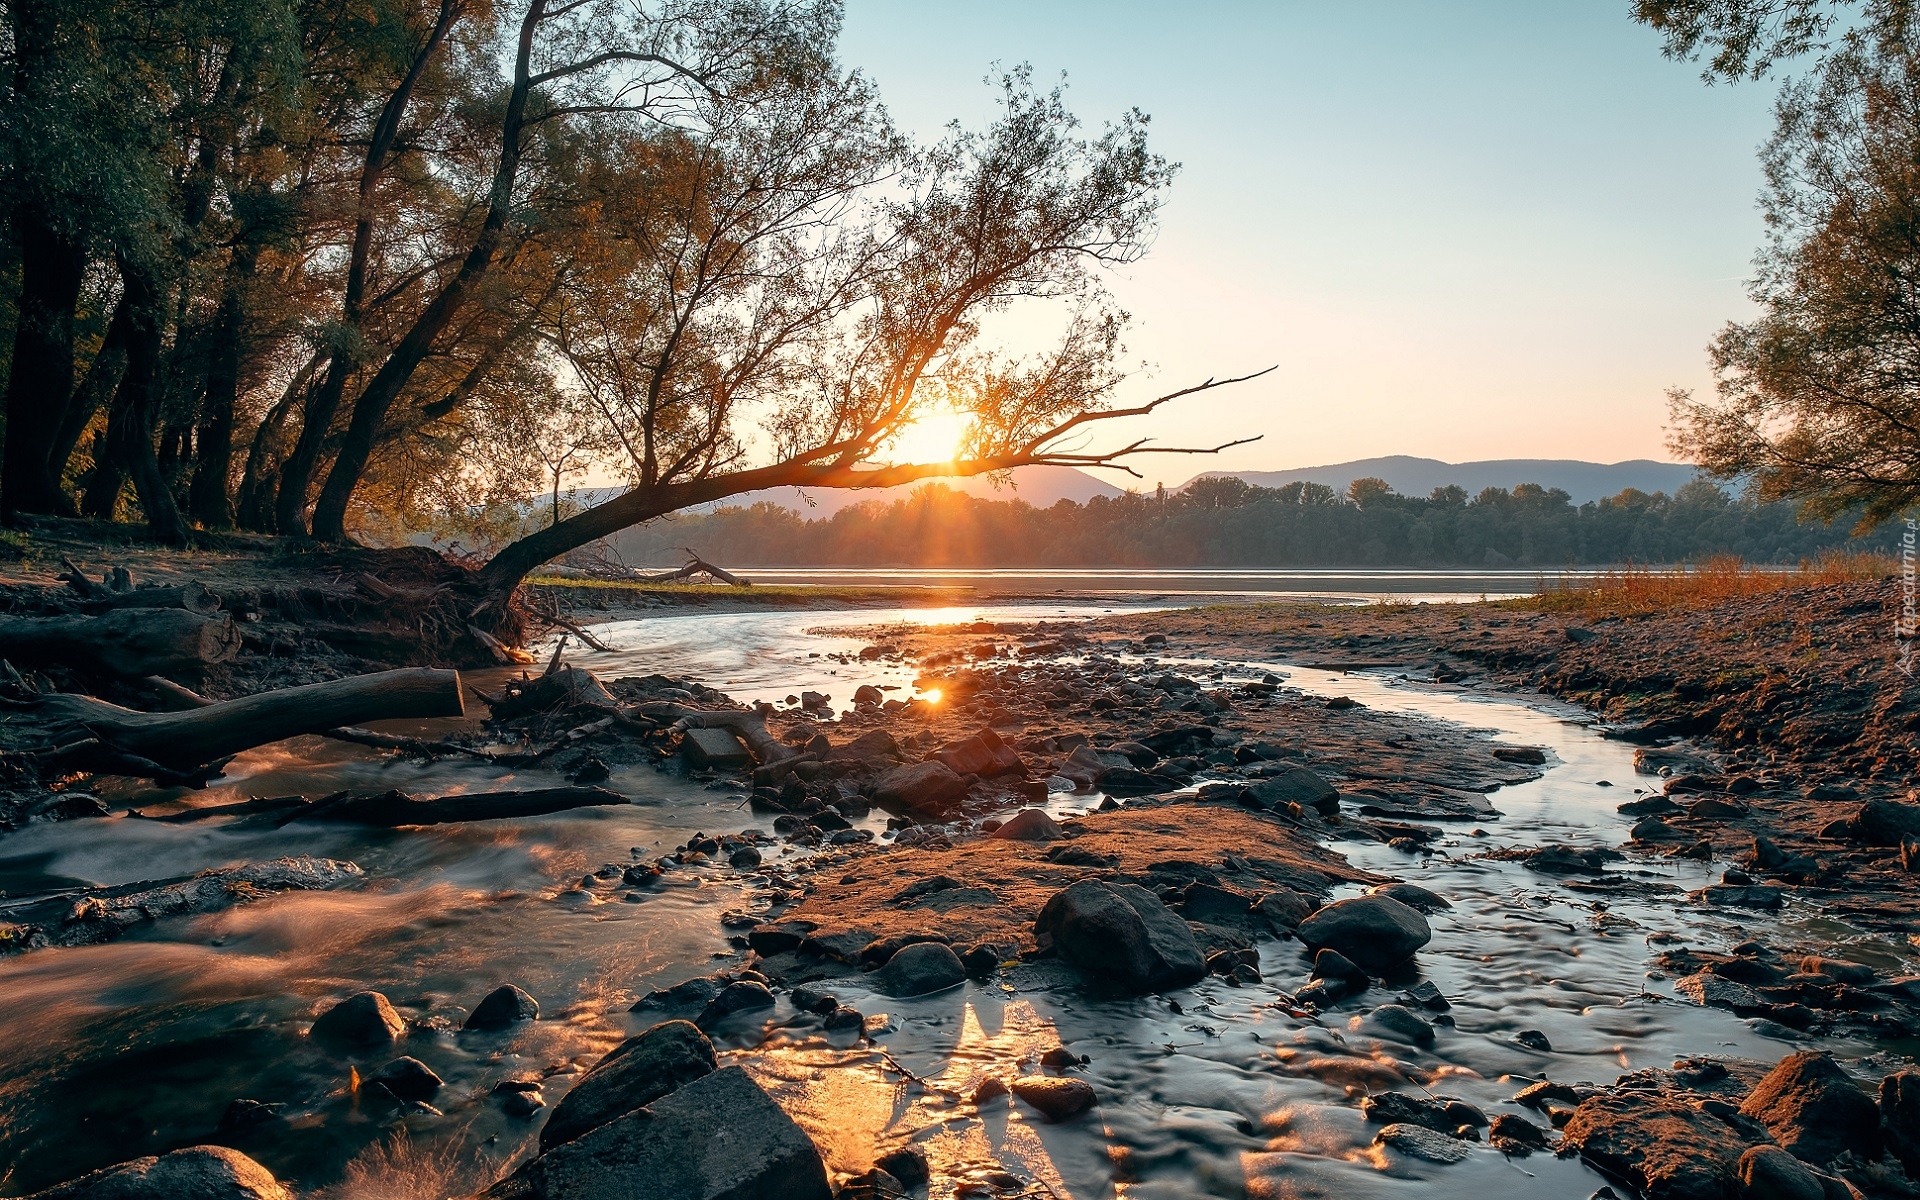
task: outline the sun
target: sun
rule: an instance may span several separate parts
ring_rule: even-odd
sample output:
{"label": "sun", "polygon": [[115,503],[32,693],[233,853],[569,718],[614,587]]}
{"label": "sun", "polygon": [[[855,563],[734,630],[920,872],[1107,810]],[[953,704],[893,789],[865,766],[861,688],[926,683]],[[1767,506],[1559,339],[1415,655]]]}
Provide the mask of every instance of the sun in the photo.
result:
{"label": "sun", "polygon": [[890,442],[889,457],[897,463],[942,463],[954,461],[960,456],[971,420],[966,414],[943,408],[926,413],[899,431]]}

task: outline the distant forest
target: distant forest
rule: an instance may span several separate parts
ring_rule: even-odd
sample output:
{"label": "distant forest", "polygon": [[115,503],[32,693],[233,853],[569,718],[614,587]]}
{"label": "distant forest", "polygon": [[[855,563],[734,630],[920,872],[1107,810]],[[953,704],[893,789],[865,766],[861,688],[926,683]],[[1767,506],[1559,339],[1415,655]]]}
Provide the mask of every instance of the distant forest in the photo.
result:
{"label": "distant forest", "polygon": [[682,514],[621,532],[612,541],[619,558],[632,565],[679,562],[688,546],[714,561],[738,566],[1150,567],[1485,567],[1673,563],[1730,553],[1752,562],[1789,563],[1834,549],[1887,551],[1893,536],[1884,530],[1863,540],[1849,537],[1850,522],[1801,524],[1792,505],[1751,503],[1702,480],[1683,485],[1673,496],[1631,490],[1577,507],[1565,491],[1528,484],[1469,493],[1457,486],[1436,489],[1427,497],[1402,497],[1379,479],[1356,480],[1345,494],[1312,482],[1267,489],[1226,477],[1200,479],[1179,492],[1096,497],[1081,505],[1067,499],[1041,510],[1020,500],[972,498],[939,484],[924,485],[906,500],[858,505],[817,520],[772,503]]}

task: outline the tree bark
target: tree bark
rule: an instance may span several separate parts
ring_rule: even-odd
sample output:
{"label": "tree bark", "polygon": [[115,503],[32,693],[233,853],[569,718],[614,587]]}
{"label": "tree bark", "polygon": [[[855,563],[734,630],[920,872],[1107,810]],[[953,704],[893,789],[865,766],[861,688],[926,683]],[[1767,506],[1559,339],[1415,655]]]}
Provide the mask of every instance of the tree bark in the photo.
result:
{"label": "tree bark", "polygon": [[0,459],[0,516],[10,521],[15,513],[54,513],[71,510],[48,461],[74,384],[74,317],[87,263],[84,247],[34,206],[17,209],[13,224],[21,258],[21,282],[7,395],[4,457]]}
{"label": "tree bark", "polygon": [[130,679],[201,669],[236,657],[241,639],[228,615],[209,616],[180,606],[179,589],[152,589],[169,594],[173,608],[124,607],[100,615],[44,618],[0,617],[0,658],[25,667],[69,666],[94,674]]}
{"label": "tree bark", "polygon": [[123,296],[117,303],[100,346],[66,408],[49,454],[49,470],[56,482],[60,480],[80,440],[100,409],[115,392],[125,367],[130,318]]}
{"label": "tree bark", "polygon": [[121,266],[129,317],[127,366],[115,395],[95,480],[89,487],[86,503],[87,515],[105,518],[111,515],[124,477],[131,476],[154,537],[172,543],[184,542],[185,526],[158,462],[155,445],[160,383],[159,372],[165,316],[158,284],[147,270],[123,259]]}
{"label": "tree bark", "polygon": [[61,763],[75,768],[152,776],[155,772],[189,774],[251,748],[294,736],[319,733],[335,727],[385,719],[455,717],[465,714],[458,671],[413,667],[285,689],[181,712],[141,713],[89,697],[63,693],[35,696],[26,701],[27,712],[45,723],[44,741],[59,749]]}
{"label": "tree bark", "polygon": [[233,507],[229,491],[232,466],[234,428],[244,336],[245,297],[255,271],[259,247],[245,239],[235,249],[210,353],[194,473],[189,492],[188,510],[204,529],[226,529],[233,525]]}

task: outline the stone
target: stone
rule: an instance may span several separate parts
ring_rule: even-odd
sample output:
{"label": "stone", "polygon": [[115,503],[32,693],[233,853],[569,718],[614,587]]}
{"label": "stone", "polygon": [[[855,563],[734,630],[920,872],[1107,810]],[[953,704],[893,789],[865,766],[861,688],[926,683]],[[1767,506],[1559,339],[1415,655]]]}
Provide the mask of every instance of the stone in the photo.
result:
{"label": "stone", "polygon": [[1081,1079],[1047,1076],[1030,1076],[1016,1079],[1012,1085],[1013,1094],[1039,1111],[1051,1121],[1062,1121],[1097,1104],[1097,1098],[1091,1085]]}
{"label": "stone", "polygon": [[725,981],[708,976],[690,979],[666,989],[653,990],[632,1005],[629,1011],[698,1011],[713,1000],[725,988]]}
{"label": "stone", "polygon": [[884,694],[876,685],[864,684],[855,689],[853,696],[854,705],[858,706],[871,704],[878,705],[885,699]]}
{"label": "stone", "polygon": [[1016,813],[990,834],[992,838],[1004,840],[1043,842],[1058,840],[1066,836],[1065,831],[1054,819],[1043,810],[1035,808],[1025,808]]}
{"label": "stone", "polygon": [[403,1056],[388,1063],[370,1077],[369,1082],[380,1085],[398,1099],[424,1102],[431,1099],[444,1083],[437,1074],[417,1059]]}
{"label": "stone", "polygon": [[838,1006],[824,1016],[823,1025],[824,1031],[830,1034],[858,1033],[865,1029],[865,1016],[859,1010],[844,1006]]}
{"label": "stone", "polygon": [[1388,1147],[1400,1153],[1434,1163],[1449,1164],[1463,1161],[1471,1152],[1468,1144],[1449,1135],[1416,1124],[1390,1124],[1381,1129],[1372,1141],[1374,1145]]}
{"label": "stone", "polygon": [[538,1002],[529,994],[513,984],[504,984],[483,998],[468,1017],[462,1028],[473,1030],[502,1030],[519,1022],[537,1019],[540,1011]]}
{"label": "stone", "polygon": [[528,1119],[545,1107],[545,1097],[538,1088],[528,1090],[518,1090],[501,1093],[501,1107],[509,1116],[521,1119]]}
{"label": "stone", "polygon": [[1395,1004],[1381,1005],[1369,1013],[1364,1023],[1392,1038],[1422,1047],[1432,1046],[1436,1040],[1436,1034],[1432,1025],[1405,1007]]}
{"label": "stone", "polygon": [[752,758],[749,750],[735,733],[728,729],[715,727],[694,727],[683,732],[682,749],[688,760],[696,767],[730,769],[750,765]]}
{"label": "stone", "polygon": [[239,1098],[229,1102],[218,1122],[218,1130],[223,1133],[236,1133],[276,1121],[285,1105],[281,1103],[265,1103],[249,1099]]}
{"label": "stone", "polygon": [[1452,1119],[1447,1102],[1435,1098],[1417,1097],[1393,1090],[1366,1096],[1361,1101],[1361,1112],[1366,1121],[1379,1124],[1407,1124],[1418,1125],[1442,1133],[1448,1133],[1465,1122]]}
{"label": "stone", "polygon": [[942,817],[955,811],[968,792],[968,783],[943,763],[932,761],[898,767],[884,775],[875,786],[874,800],[881,805],[902,809],[916,816]]}
{"label": "stone", "polygon": [[1169,911],[1153,893],[1136,885],[1082,880],[1050,896],[1035,920],[1036,936],[1067,962],[1137,992],[1156,991],[1189,985],[1208,974],[1204,955],[1186,923]]}
{"label": "stone", "polygon": [[1862,804],[1851,824],[1854,838],[1867,844],[1898,847],[1905,838],[1920,838],[1920,805],[1908,804],[1882,799],[1871,799]]}
{"label": "stone", "polygon": [[1824,976],[1837,982],[1859,986],[1872,983],[1875,977],[1874,968],[1858,963],[1814,955],[1803,957],[1799,964],[1799,971],[1803,974]]}
{"label": "stone", "polygon": [[1311,915],[1313,908],[1306,897],[1290,889],[1280,888],[1262,895],[1254,902],[1254,911],[1263,918],[1276,934],[1291,935],[1306,918]]}
{"label": "stone", "polygon": [[1252,785],[1248,790],[1261,806],[1268,809],[1282,808],[1291,803],[1316,810],[1323,815],[1333,815],[1339,811],[1339,792],[1323,778],[1308,768],[1295,766]]}
{"label": "stone", "polygon": [[776,1001],[765,984],[752,981],[735,981],[726,987],[695,1017],[695,1024],[703,1028],[737,1013],[754,1009],[772,1007]]}
{"label": "stone", "polygon": [[644,1107],[677,1089],[716,1070],[718,1064],[711,1042],[697,1026],[685,1021],[667,1021],[627,1040],[584,1073],[558,1104],[541,1133],[540,1145],[544,1151],[571,1140],[627,1112]]}
{"label": "stone", "polygon": [[1907,1070],[1887,1075],[1882,1081],[1879,1091],[1879,1105],[1882,1129],[1888,1150],[1904,1164],[1910,1176],[1920,1179],[1920,1071]]}
{"label": "stone", "polygon": [[1547,758],[1543,749],[1536,747],[1497,746],[1492,751],[1493,757],[1502,761],[1526,765],[1544,765]]}
{"label": "stone", "polygon": [[1315,954],[1311,974],[1312,978],[1337,982],[1346,989],[1346,994],[1356,994],[1367,989],[1371,981],[1367,973],[1337,951],[1330,949],[1322,949]]}
{"label": "stone", "polygon": [[1714,905],[1750,908],[1771,911],[1779,909],[1784,901],[1784,889],[1769,885],[1712,885],[1690,894],[1690,898]]}
{"label": "stone", "polygon": [[372,991],[364,991],[350,996],[329,1008],[317,1018],[310,1032],[317,1039],[352,1045],[376,1045],[393,1041],[405,1032],[406,1026],[383,994]]}
{"label": "stone", "polygon": [[871,977],[877,990],[890,997],[905,998],[930,994],[948,989],[966,981],[966,970],[959,958],[949,946],[936,942],[924,942],[905,947],[897,952]]}
{"label": "stone", "polygon": [[1780,1146],[1800,1159],[1820,1166],[1850,1149],[1869,1162],[1880,1157],[1882,1145],[1877,1107],[1860,1086],[1824,1053],[1804,1051],[1785,1056],[1751,1091],[1739,1111],[1762,1122]]}
{"label": "stone", "polygon": [[1743,1153],[1737,1165],[1737,1176],[1744,1189],[1745,1200],[1825,1200],[1826,1189],[1820,1178],[1810,1169],[1791,1154],[1777,1146],[1753,1146]]}
{"label": "stone", "polygon": [[789,920],[758,925],[749,930],[747,935],[749,947],[759,955],[768,956],[797,950],[816,927],[811,921]]}
{"label": "stone", "polygon": [[737,869],[752,870],[761,866],[763,861],[762,852],[756,847],[749,844],[732,848],[728,857],[729,865]]}
{"label": "stone", "polygon": [[1668,1096],[1630,1091],[1613,1091],[1585,1098],[1564,1127],[1562,1149],[1578,1153],[1599,1170],[1628,1180],[1651,1200],[1725,1200],[1734,1192],[1734,1168],[1748,1144],[1728,1123]]}
{"label": "stone", "polygon": [[915,1147],[902,1147],[878,1156],[874,1163],[875,1167],[887,1172],[908,1188],[919,1188],[930,1181],[930,1168],[926,1154]]}
{"label": "stone", "polygon": [[193,1146],[156,1157],[144,1157],[99,1170],[82,1177],[33,1194],[28,1200],[293,1200],[294,1193],[277,1181],[270,1171],[240,1151],[221,1146]]}
{"label": "stone", "polygon": [[1489,1127],[1489,1140],[1492,1145],[1506,1153],[1524,1153],[1539,1149],[1544,1149],[1550,1144],[1546,1130],[1516,1114],[1504,1113],[1494,1117]]}
{"label": "stone", "polygon": [[1514,1036],[1514,1041],[1518,1044],[1532,1050],[1543,1053],[1551,1053],[1553,1048],[1550,1041],[1542,1031],[1529,1029],[1517,1032]]}
{"label": "stone", "polygon": [[1100,772],[1096,780],[1097,788],[1111,795],[1133,796],[1161,791],[1171,786],[1167,779],[1140,771],[1130,767],[1122,766],[1109,768]]}
{"label": "stone", "polygon": [[1713,972],[1701,971],[1672,981],[1675,991],[1697,1004],[1727,1009],[1741,1014],[1766,1007],[1765,1002],[1750,987]]}
{"label": "stone", "polygon": [[948,743],[935,752],[935,757],[957,774],[989,777],[1024,769],[1024,764],[1018,752],[991,729],[987,728],[971,736]]}
{"label": "stone", "polygon": [[884,1169],[874,1167],[865,1172],[847,1178],[834,1193],[834,1200],[906,1200],[910,1192],[903,1183]]}
{"label": "stone", "polygon": [[1646,816],[1634,824],[1629,831],[1629,837],[1635,841],[1662,840],[1679,836],[1679,831],[1657,816]]}
{"label": "stone", "polygon": [[839,999],[833,994],[813,985],[801,985],[793,988],[790,994],[791,1003],[799,1010],[821,1015],[831,1012],[840,1006]]}
{"label": "stone", "polygon": [[628,1110],[540,1155],[485,1193],[489,1200],[807,1200],[832,1200],[824,1165],[815,1144],[741,1068],[730,1066],[692,1080],[640,1110]]}
{"label": "stone", "polygon": [[898,760],[904,757],[904,753],[891,733],[885,730],[871,730],[838,747],[830,747],[824,757],[828,760],[846,760],[865,761],[882,758]]}
{"label": "stone", "polygon": [[1369,972],[1382,975],[1404,963],[1431,940],[1431,930],[1424,916],[1402,902],[1383,896],[1362,896],[1325,905],[1301,923],[1295,933],[1310,949],[1333,948]]}
{"label": "stone", "polygon": [[1236,890],[1200,881],[1190,884],[1183,893],[1180,908],[1186,919],[1204,924],[1236,927],[1245,925],[1251,912],[1251,897]]}
{"label": "stone", "polygon": [[1407,882],[1396,882],[1375,887],[1368,894],[1387,897],[1398,901],[1425,915],[1452,908],[1449,901],[1426,888]]}

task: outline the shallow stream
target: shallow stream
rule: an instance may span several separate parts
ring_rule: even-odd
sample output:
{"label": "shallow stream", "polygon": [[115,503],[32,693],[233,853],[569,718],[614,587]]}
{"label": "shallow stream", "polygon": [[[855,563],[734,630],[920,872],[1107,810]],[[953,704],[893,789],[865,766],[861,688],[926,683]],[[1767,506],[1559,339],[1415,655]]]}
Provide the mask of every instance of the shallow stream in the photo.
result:
{"label": "shallow stream", "polygon": [[[1358,1015],[1394,996],[1375,989],[1310,1023],[1274,1005],[1306,980],[1308,962],[1297,942],[1264,944],[1261,987],[1206,981],[1177,998],[1101,999],[1055,988],[1039,966],[912,1002],[836,987],[844,1002],[890,1019],[874,1050],[836,1046],[787,1022],[787,1005],[715,1031],[812,1132],[835,1169],[861,1170],[879,1146],[918,1142],[936,1163],[936,1197],[952,1196],[956,1179],[1004,1186],[980,1195],[1168,1197],[1586,1196],[1605,1181],[1579,1164],[1540,1154],[1515,1160],[1478,1145],[1464,1162],[1440,1166],[1371,1147],[1357,1097],[1412,1076],[1497,1114],[1525,1079],[1600,1080],[1698,1053],[1773,1059],[1797,1047],[1727,1013],[1686,1004],[1648,974],[1655,931],[1713,950],[1753,937],[1891,966],[1912,949],[1863,937],[1794,905],[1773,916],[1691,906],[1683,897],[1725,867],[1674,858],[1618,865],[1635,879],[1681,889],[1661,896],[1595,895],[1479,851],[1552,842],[1618,846],[1631,822],[1613,810],[1638,787],[1629,746],[1599,737],[1576,713],[1371,673],[1335,675],[1278,662],[1177,662],[1238,679],[1275,670],[1293,687],[1465,725],[1550,751],[1545,777],[1491,794],[1500,820],[1452,828],[1425,857],[1366,841],[1337,844],[1356,865],[1413,880],[1451,900],[1417,965],[1452,1002],[1455,1025],[1428,1051],[1370,1037]],[[231,1099],[284,1103],[284,1121],[229,1139],[308,1195],[434,1198],[482,1184],[525,1147],[538,1126],[507,1117],[488,1092],[506,1074],[550,1073],[549,1103],[573,1073],[652,1020],[627,1008],[637,996],[735,960],[720,913],[752,908],[770,880],[719,867],[677,873],[655,892],[583,892],[575,881],[602,864],[660,855],[691,836],[758,826],[739,789],[644,767],[617,771],[608,783],[634,803],[532,819],[395,831],[308,824],[252,831],[124,817],[33,826],[0,841],[0,887],[6,894],[163,878],[299,852],[354,860],[370,880],[358,890],[280,895],[99,947],[42,950],[0,961],[0,1195],[21,1195],[101,1165],[209,1139]],[[744,699],[777,699],[810,687],[842,698],[866,681],[911,692],[909,668],[837,660],[864,642],[808,629],[916,620],[1069,618],[1099,615],[1068,604],[993,609],[733,614],[615,622],[596,631],[620,651],[578,659],[607,677],[653,672],[690,677]],[[484,763],[393,763],[351,746],[305,738],[245,755],[192,804],[391,787],[427,794],[560,784],[551,772],[500,773]],[[432,1114],[403,1115],[354,1084],[393,1052],[346,1060],[303,1038],[314,1013],[337,996],[368,988],[384,991],[405,1017],[444,1019],[403,1047],[447,1080]],[[1002,1075],[1060,1043],[1083,1055],[1102,1102],[1087,1118],[1049,1126],[1003,1104],[980,1113],[962,1099],[980,1076]],[[479,997],[506,981],[538,997],[544,1019],[498,1035],[453,1032]],[[1099,795],[1055,796],[1063,816],[1097,804]],[[143,792],[105,797],[141,807],[182,794]],[[1551,1053],[1517,1044],[1519,1030],[1545,1033]],[[1871,1053],[1870,1045],[1826,1042],[1843,1059]]]}

